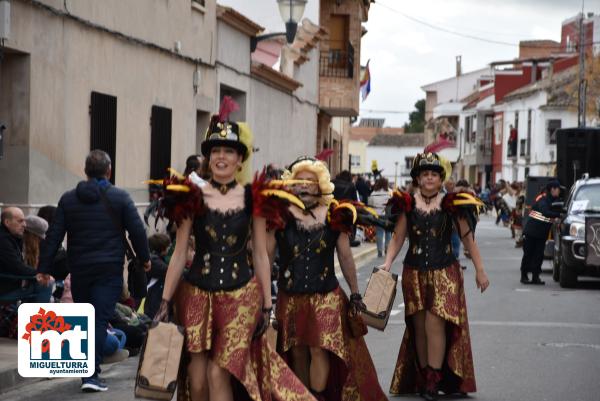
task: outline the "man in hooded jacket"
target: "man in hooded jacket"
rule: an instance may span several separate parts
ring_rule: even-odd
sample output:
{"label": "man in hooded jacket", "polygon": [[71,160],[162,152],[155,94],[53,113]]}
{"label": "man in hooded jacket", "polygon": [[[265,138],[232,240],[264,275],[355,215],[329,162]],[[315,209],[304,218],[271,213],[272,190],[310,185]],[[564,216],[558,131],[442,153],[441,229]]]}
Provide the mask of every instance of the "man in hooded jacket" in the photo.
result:
{"label": "man in hooded jacket", "polygon": [[102,359],[102,350],[106,337],[108,321],[113,314],[123,288],[123,274],[125,251],[123,235],[111,217],[106,203],[108,203],[120,221],[121,228],[127,231],[137,257],[143,263],[146,270],[150,270],[150,255],[144,226],[131,198],[126,191],[115,187],[109,181],[112,173],[110,156],[102,150],[92,150],[87,157],[85,164],[86,181],[79,182],[75,189],[65,192],[59,201],[55,216],[40,251],[40,258],[38,270],[38,281],[45,283],[53,273],[52,266],[55,255],[67,233],[67,254],[71,280],[71,289],[74,303],[91,303],[95,309],[95,372],[93,376],[82,379],[81,391],[88,392],[106,391],[108,387],[98,376]]}

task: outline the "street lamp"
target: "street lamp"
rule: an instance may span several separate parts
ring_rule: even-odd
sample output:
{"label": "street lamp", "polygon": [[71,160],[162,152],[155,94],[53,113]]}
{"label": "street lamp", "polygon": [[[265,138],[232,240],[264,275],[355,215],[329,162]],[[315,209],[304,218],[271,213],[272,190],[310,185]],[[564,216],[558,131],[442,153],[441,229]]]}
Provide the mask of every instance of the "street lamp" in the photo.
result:
{"label": "street lamp", "polygon": [[288,43],[293,43],[297,30],[298,23],[302,17],[306,4],[308,0],[277,0],[280,13],[286,27],[286,32],[271,33],[269,34],[256,36],[251,38],[251,52],[255,51],[259,41],[279,36],[285,35]]}

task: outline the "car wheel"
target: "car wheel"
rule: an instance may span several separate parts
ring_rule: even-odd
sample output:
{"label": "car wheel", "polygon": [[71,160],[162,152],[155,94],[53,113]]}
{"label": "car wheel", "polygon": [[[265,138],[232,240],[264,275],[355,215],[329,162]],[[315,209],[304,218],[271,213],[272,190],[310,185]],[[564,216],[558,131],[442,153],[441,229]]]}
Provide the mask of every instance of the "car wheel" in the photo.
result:
{"label": "car wheel", "polygon": [[552,265],[553,265],[552,273],[552,277],[555,282],[559,282],[560,274],[560,254],[555,250],[553,261]]}
{"label": "car wheel", "polygon": [[561,288],[572,288],[576,286],[577,282],[577,274],[570,269],[565,262],[561,256],[560,264],[560,268],[559,281]]}

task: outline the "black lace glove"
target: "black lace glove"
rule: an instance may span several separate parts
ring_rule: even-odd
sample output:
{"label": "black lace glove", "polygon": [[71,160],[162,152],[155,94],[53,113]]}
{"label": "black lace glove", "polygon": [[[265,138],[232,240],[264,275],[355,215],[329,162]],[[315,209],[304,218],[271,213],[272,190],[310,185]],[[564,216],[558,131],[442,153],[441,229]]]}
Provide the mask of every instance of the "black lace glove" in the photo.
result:
{"label": "black lace glove", "polygon": [[266,331],[270,323],[270,318],[272,310],[272,306],[268,308],[262,308],[262,313],[260,319],[253,335],[253,339],[256,339],[261,337]]}
{"label": "black lace glove", "polygon": [[160,306],[153,319],[153,321],[158,322],[165,322],[165,323],[169,321],[170,309],[171,305],[170,301],[168,301],[164,299],[162,299]]}
{"label": "black lace glove", "polygon": [[355,315],[361,312],[366,310],[366,305],[362,302],[362,298],[361,294],[357,293],[352,293],[350,296],[350,313]]}

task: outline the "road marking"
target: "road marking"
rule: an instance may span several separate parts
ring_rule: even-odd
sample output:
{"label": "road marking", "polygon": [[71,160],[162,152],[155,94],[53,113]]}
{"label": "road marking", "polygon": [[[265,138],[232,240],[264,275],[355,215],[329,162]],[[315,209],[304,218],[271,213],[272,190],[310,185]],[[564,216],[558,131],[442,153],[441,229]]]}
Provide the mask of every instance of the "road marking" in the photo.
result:
{"label": "road marking", "polygon": [[391,316],[395,316],[401,312],[402,311],[398,310],[394,309],[395,310],[391,310],[390,315]]}
{"label": "road marking", "polygon": [[514,289],[514,291],[519,292],[529,292],[533,291],[531,289],[527,289],[517,288],[518,289]]}
{"label": "road marking", "polygon": [[600,345],[594,344],[569,343],[540,343],[537,345],[544,346],[560,348],[570,347],[585,348],[589,348],[597,350],[600,350]]}
{"label": "road marking", "polygon": [[[600,330],[600,324],[584,323],[556,322],[530,322],[508,321],[471,321],[468,325],[473,326],[512,327],[541,328],[558,328],[581,329],[596,329]],[[388,324],[403,325],[405,324],[404,320],[390,320]]]}

